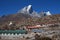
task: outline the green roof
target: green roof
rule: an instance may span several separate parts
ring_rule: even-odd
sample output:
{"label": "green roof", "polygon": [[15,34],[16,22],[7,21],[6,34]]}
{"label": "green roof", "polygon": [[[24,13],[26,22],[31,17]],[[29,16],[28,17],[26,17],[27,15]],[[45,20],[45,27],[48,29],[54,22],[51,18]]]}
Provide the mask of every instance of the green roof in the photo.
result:
{"label": "green roof", "polygon": [[16,34],[23,34],[28,32],[25,30],[0,30],[0,34],[3,34],[1,33],[6,34],[4,33],[9,34],[9,33],[12,34],[13,33],[14,34],[18,33]]}

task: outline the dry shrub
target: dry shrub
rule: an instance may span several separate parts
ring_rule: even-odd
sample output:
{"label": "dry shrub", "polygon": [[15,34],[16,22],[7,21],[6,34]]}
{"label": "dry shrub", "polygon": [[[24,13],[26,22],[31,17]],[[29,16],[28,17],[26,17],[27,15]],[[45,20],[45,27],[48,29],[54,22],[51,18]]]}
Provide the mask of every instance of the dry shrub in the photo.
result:
{"label": "dry shrub", "polygon": [[59,39],[60,40],[60,34],[56,34],[52,36],[52,39],[54,40]]}
{"label": "dry shrub", "polygon": [[51,38],[47,37],[40,37],[40,40],[53,40]]}
{"label": "dry shrub", "polygon": [[40,37],[40,35],[36,34],[35,36],[35,40],[53,40],[51,38],[47,37]]}

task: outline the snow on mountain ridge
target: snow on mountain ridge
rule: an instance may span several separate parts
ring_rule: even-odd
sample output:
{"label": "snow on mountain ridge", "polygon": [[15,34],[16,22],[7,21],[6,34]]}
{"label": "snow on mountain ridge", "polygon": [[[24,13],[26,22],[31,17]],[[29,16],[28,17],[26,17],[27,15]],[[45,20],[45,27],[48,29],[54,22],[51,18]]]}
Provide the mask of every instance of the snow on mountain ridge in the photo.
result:
{"label": "snow on mountain ridge", "polygon": [[29,11],[29,10],[32,6],[33,5],[29,5],[27,8],[27,11]]}
{"label": "snow on mountain ridge", "polygon": [[29,6],[26,6],[17,12],[20,13],[24,13],[28,14],[33,12],[32,5],[27,5]]}
{"label": "snow on mountain ridge", "polygon": [[47,10],[46,15],[51,15],[50,11],[48,11]]}
{"label": "snow on mountain ridge", "polygon": [[44,12],[42,13],[44,14],[40,13],[40,14],[33,10],[32,5],[27,5],[29,6],[26,6],[19,11],[17,12],[20,13],[28,14],[34,17],[42,17],[51,15],[50,11]]}

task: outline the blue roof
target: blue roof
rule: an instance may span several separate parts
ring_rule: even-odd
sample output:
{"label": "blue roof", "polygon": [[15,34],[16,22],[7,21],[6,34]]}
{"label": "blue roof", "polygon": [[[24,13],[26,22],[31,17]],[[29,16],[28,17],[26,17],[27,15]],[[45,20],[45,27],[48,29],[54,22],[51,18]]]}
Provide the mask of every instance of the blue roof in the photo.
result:
{"label": "blue roof", "polygon": [[35,29],[30,30],[33,32],[43,32],[45,30]]}

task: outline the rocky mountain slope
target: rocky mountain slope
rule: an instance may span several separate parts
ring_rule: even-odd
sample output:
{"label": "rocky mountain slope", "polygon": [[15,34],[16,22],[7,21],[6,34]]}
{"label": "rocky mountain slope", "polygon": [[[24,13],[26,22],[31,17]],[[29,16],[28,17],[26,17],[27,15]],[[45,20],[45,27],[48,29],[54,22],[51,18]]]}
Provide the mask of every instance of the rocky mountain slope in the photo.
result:
{"label": "rocky mountain slope", "polygon": [[[28,14],[24,14],[20,13],[21,14],[15,14],[6,16],[0,17],[0,28],[1,26],[0,30],[2,27],[2,29],[6,27],[11,27],[11,29],[13,25],[14,28],[18,27],[28,25],[36,25],[40,24],[38,25],[45,24],[49,24],[60,23],[60,14],[56,15],[47,16],[40,18],[33,18],[29,15]],[[9,22],[12,22],[12,26],[8,25],[11,23]],[[15,27],[15,26],[16,26],[17,27]]]}
{"label": "rocky mountain slope", "polygon": [[[26,7],[25,7],[19,11],[15,14],[7,15],[0,17],[0,29],[8,29],[8,28],[12,29],[10,28],[19,29],[19,27],[27,25],[35,25],[40,24],[38,25],[45,24],[49,24],[60,23],[60,14],[54,15],[50,15],[52,14],[48,11],[49,12],[43,12],[39,14],[33,10],[31,5],[30,5]],[[11,24],[13,25],[10,25]]]}

